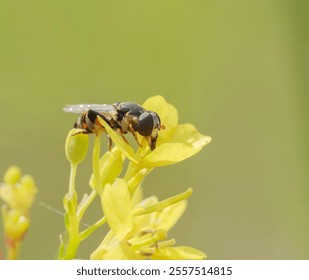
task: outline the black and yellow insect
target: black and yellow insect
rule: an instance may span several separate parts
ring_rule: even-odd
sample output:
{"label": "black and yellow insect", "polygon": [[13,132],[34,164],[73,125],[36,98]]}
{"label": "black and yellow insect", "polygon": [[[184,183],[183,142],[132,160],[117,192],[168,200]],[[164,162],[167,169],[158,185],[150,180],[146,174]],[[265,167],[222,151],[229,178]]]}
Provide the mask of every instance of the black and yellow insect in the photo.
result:
{"label": "black and yellow insect", "polygon": [[[110,127],[114,130],[127,142],[127,141],[123,134],[131,133],[134,137],[139,145],[140,145],[137,138],[137,133],[146,139],[151,150],[155,149],[159,131],[164,128],[157,113],[145,109],[137,103],[128,101],[129,102],[117,102],[113,104],[75,104],[64,107],[65,112],[81,114],[75,122],[74,127],[77,128],[82,129],[82,133],[97,133],[100,131],[106,132],[98,119],[100,117],[109,124]],[[111,139],[110,141],[110,147],[111,145]]]}

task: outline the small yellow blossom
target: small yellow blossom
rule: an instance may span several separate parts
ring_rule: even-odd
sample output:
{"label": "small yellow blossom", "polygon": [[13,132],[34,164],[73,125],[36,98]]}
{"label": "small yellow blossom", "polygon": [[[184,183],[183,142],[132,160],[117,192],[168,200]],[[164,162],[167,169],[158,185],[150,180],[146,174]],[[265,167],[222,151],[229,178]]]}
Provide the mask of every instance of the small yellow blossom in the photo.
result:
{"label": "small yellow blossom", "polygon": [[[123,163],[125,159],[123,153],[119,150],[117,146],[110,151],[107,151],[100,159],[99,165],[100,167],[100,184],[102,188],[108,183],[112,183],[119,175],[121,172],[123,167]],[[94,175],[92,174],[91,178],[89,183],[92,188],[96,188],[95,187]]]}
{"label": "small yellow blossom", "polygon": [[11,166],[7,171],[4,176],[4,183],[0,184],[0,197],[10,208],[15,209],[21,212],[21,213],[25,213],[29,210],[33,203],[37,190],[33,178],[29,175],[21,176],[21,171],[15,172],[20,169],[15,166]]}
{"label": "small yellow blossom", "polygon": [[12,185],[13,185],[19,181],[21,177],[21,170],[18,166],[12,165],[14,166],[9,167],[7,171],[5,172],[3,180],[5,184]]}
{"label": "small yellow blossom", "polygon": [[30,223],[29,216],[29,211],[34,201],[37,191],[33,178],[29,175],[22,175],[21,170],[15,166],[11,166],[6,172],[4,176],[4,183],[0,184],[0,199],[2,199],[4,203],[1,208],[4,228],[5,243],[8,250],[7,257],[9,259],[17,259],[19,245],[27,231]]}
{"label": "small yellow blossom", "polygon": [[4,222],[5,220],[4,227],[4,228],[6,236],[6,242],[16,242],[22,240],[29,227],[30,222],[28,217],[23,215],[18,211],[14,209],[10,210],[9,211],[6,207],[2,207],[2,213]]}
{"label": "small yellow blossom", "polygon": [[178,124],[178,116],[177,109],[172,105],[166,102],[162,96],[155,96],[146,100],[142,107],[148,110],[154,111],[161,117],[161,122],[165,127],[165,129],[160,131],[157,143],[157,147],[153,152],[145,151],[150,149],[145,145],[139,149],[145,150],[141,153],[144,157],[141,164],[148,168],[163,166],[174,164],[192,156],[199,152],[201,149],[211,141],[211,137],[200,134],[196,128],[191,124]]}
{"label": "small yellow blossom", "polygon": [[[102,196],[102,206],[107,219],[107,222],[111,229],[97,249],[91,254],[91,259],[193,259],[203,259],[207,256],[202,252],[194,248],[181,246],[175,247],[175,240],[167,238],[168,232],[175,224],[184,212],[187,203],[185,199],[176,201],[171,199],[174,203],[162,208],[162,203],[158,202],[157,198],[153,196],[142,201],[135,206],[130,198],[130,194],[125,181],[121,179],[117,179],[113,185],[109,184],[104,188]],[[142,214],[141,207],[146,214]],[[151,212],[147,211],[151,207]]]}
{"label": "small yellow blossom", "polygon": [[147,99],[142,106],[146,109],[155,112],[159,115],[162,124],[165,128],[160,130],[156,147],[152,152],[150,149],[145,138],[137,134],[138,142],[142,144],[135,153],[130,145],[121,139],[118,133],[112,130],[104,120],[99,118],[100,121],[115,144],[118,148],[130,161],[130,163],[124,178],[127,184],[131,195],[133,195],[135,190],[141,183],[146,176],[156,167],[165,166],[175,164],[188,158],[196,154],[206,145],[211,142],[211,137],[203,135],[191,124],[178,124],[178,113],[176,108],[165,100],[162,96],[158,95]]}

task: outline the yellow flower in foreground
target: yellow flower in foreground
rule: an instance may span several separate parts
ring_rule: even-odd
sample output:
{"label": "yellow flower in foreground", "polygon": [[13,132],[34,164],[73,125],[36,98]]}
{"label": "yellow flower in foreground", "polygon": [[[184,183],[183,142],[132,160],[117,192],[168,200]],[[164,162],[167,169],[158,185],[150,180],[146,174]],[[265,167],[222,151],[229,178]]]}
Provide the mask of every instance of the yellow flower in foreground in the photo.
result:
{"label": "yellow flower in foreground", "polygon": [[147,145],[144,145],[139,149],[148,150],[141,153],[145,155],[145,157],[141,159],[143,163],[146,167],[166,166],[167,165],[174,164],[194,155],[197,153],[206,145],[211,141],[211,137],[200,134],[193,124],[178,124],[178,116],[177,109],[171,104],[167,103],[162,96],[155,96],[146,100],[143,105],[145,109],[156,112],[160,116],[161,122],[165,127],[165,129],[160,131],[157,142],[157,146],[155,150],[150,153]]}
{"label": "yellow flower in foreground", "polygon": [[161,120],[161,124],[166,128],[160,130],[155,149],[151,151],[145,138],[137,134],[138,141],[142,146],[138,148],[136,152],[134,152],[133,148],[122,139],[104,120],[99,118],[100,123],[104,126],[107,132],[117,147],[130,161],[127,171],[124,177],[130,191],[130,195],[134,194],[135,189],[152,170],[156,167],[165,166],[175,164],[188,158],[196,154],[206,145],[211,142],[211,137],[203,135],[191,124],[178,124],[178,115],[177,110],[173,105],[168,103],[162,96],[158,95],[147,99],[142,106],[147,110],[156,112],[159,116]]}
{"label": "yellow flower in foreground", "polygon": [[[162,96],[155,96],[148,99],[142,106],[147,110],[157,113],[162,123],[158,126],[158,119],[150,135],[142,136],[137,133],[136,138],[139,146],[136,151],[124,139],[118,130],[114,130],[106,120],[98,115],[96,120],[103,126],[105,131],[112,140],[115,147],[100,157],[100,133],[98,132],[95,138],[92,158],[93,174],[89,182],[92,190],[89,195],[85,195],[79,204],[75,187],[75,177],[78,163],[84,159],[88,143],[88,137],[71,131],[66,143],[66,153],[71,165],[69,192],[64,199],[64,205],[66,210],[65,223],[69,237],[67,242],[62,238],[59,253],[59,259],[70,259],[75,258],[79,243],[107,222],[110,230],[96,250],[91,255],[91,259],[117,259],[121,260],[132,259],[205,259],[206,255],[201,251],[187,246],[175,246],[176,242],[174,238],[168,238],[168,232],[174,226],[185,210],[187,203],[186,199],[193,193],[191,187],[184,192],[161,201],[154,196],[142,200],[141,192],[141,185],[146,176],[156,167],[171,165],[187,159],[197,153],[207,144],[211,141],[211,137],[203,135],[191,124],[178,124],[178,113],[174,106],[166,102]],[[104,216],[80,233],[79,223],[88,207],[97,195],[100,197]],[[125,159],[129,159],[129,164],[125,166]],[[134,134],[133,123],[130,132]],[[75,139],[70,139],[74,137],[81,136]],[[19,177],[17,172],[15,177]]]}
{"label": "yellow flower in foreground", "polygon": [[91,254],[91,259],[117,259],[121,260],[130,259],[203,259],[207,256],[202,252],[194,248],[183,246],[175,247],[175,240],[167,238],[168,231],[173,227],[183,213],[186,207],[186,198],[193,193],[191,189],[182,194],[176,196],[161,202],[155,197],[150,197],[134,205],[135,198],[131,200],[129,191],[126,182],[121,179],[117,179],[113,185],[107,184],[103,190],[102,199],[102,206],[107,219],[108,224],[111,229],[97,249]]}
{"label": "yellow flower in foreground", "polygon": [[156,167],[170,165],[184,160],[196,154],[206,145],[211,141],[211,137],[203,135],[191,124],[178,124],[178,116],[177,109],[171,104],[167,103],[165,99],[159,95],[147,99],[142,106],[147,110],[156,112],[159,116],[161,120],[161,124],[166,128],[160,130],[158,139],[157,140],[156,148],[152,151],[150,149],[145,138],[137,134],[139,141],[142,145],[135,154],[131,146],[123,141],[116,132],[112,130],[109,126],[103,119],[99,119],[100,123],[104,126],[108,134],[116,145],[129,160],[141,167],[149,169]]}

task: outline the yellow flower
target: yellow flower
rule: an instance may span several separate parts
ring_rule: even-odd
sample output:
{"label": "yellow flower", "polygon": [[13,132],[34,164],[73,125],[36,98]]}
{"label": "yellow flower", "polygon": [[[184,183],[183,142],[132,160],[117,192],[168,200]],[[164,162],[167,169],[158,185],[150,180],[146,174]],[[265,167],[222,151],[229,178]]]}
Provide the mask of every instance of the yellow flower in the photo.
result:
{"label": "yellow flower", "polygon": [[4,224],[4,230],[6,238],[6,242],[13,244],[22,240],[24,236],[29,228],[30,222],[29,217],[23,215],[18,211],[14,209],[9,210],[3,205],[1,211],[2,209],[2,213]]}
{"label": "yellow flower", "polygon": [[[108,183],[112,183],[122,171],[125,158],[123,154],[121,152],[117,147],[114,147],[111,151],[107,151],[100,159],[99,165],[100,169],[100,187],[104,188],[104,186]],[[93,173],[90,179],[89,184],[92,188],[95,188],[95,184],[94,175]]]}
{"label": "yellow flower", "polygon": [[148,147],[145,145],[139,149],[148,150],[141,153],[146,155],[142,160],[143,165],[148,168],[160,166],[164,166],[174,164],[192,156],[197,153],[207,144],[211,141],[211,137],[200,134],[196,128],[191,124],[178,124],[178,116],[177,109],[172,105],[166,102],[162,96],[155,96],[146,100],[143,105],[144,108],[151,111],[155,111],[161,118],[161,122],[165,127],[165,129],[160,131],[157,142],[157,146],[154,151],[150,152]]}
{"label": "yellow flower", "polygon": [[0,197],[9,207],[18,211],[21,213],[27,213],[34,201],[37,190],[33,178],[29,175],[21,176],[21,172],[19,168],[15,166],[11,166],[6,172],[4,176],[4,183],[0,184]]}
{"label": "yellow flower", "polygon": [[[135,137],[140,147],[135,151],[122,136],[118,130],[114,130],[99,114],[97,119],[113,142],[115,147],[100,157],[100,133],[97,133],[94,144],[92,160],[93,174],[89,182],[92,189],[91,193],[83,198],[81,202],[77,205],[77,194],[75,190],[75,179],[77,164],[84,159],[88,145],[88,136],[73,130],[69,134],[66,143],[66,153],[71,165],[69,192],[64,201],[66,211],[65,222],[69,234],[68,243],[61,242],[59,253],[60,259],[70,259],[75,257],[80,242],[89,236],[93,232],[107,222],[110,230],[96,250],[91,255],[91,259],[203,259],[207,256],[202,252],[194,248],[183,246],[175,246],[176,242],[174,238],[168,238],[168,232],[174,226],[185,210],[187,203],[186,199],[193,193],[191,188],[184,192],[159,202],[155,196],[142,200],[141,189],[141,184],[146,176],[156,167],[165,166],[177,163],[190,157],[197,153],[207,144],[211,141],[211,137],[203,135],[191,124],[178,124],[178,113],[174,106],[166,102],[162,96],[154,96],[145,101],[142,106],[147,110],[157,113],[161,121],[161,125],[156,121],[156,125],[150,136],[135,135],[132,126],[130,131]],[[82,232],[79,232],[79,222],[98,193],[101,200],[102,208],[105,215]],[[130,161],[122,179],[119,178],[124,166],[125,157]],[[19,177],[17,172],[15,177]]]}
{"label": "yellow flower", "polygon": [[[167,238],[168,232],[176,223],[183,213],[186,207],[187,203],[185,199],[192,193],[191,189],[181,194],[161,202],[154,196],[148,198],[136,204],[136,198],[131,199],[127,184],[124,180],[118,179],[112,184],[107,184],[103,190],[102,199],[102,207],[107,219],[107,223],[111,229],[97,249],[91,254],[91,259],[116,259],[120,260],[131,259],[203,259],[207,257],[203,252],[193,248],[184,246],[175,247],[175,240]],[[135,197],[140,194],[136,191]]]}
{"label": "yellow flower", "polygon": [[1,207],[2,220],[3,219],[5,243],[7,248],[7,259],[17,259],[19,245],[29,228],[30,222],[29,215],[29,211],[34,201],[37,191],[33,178],[29,175],[23,175],[20,169],[16,166],[9,167],[4,176],[4,183],[0,183],[0,198],[5,202]]}
{"label": "yellow flower", "polygon": [[194,125],[188,123],[184,124],[178,124],[178,115],[177,110],[173,105],[168,103],[162,96],[158,95],[147,99],[142,106],[146,109],[157,113],[161,120],[161,124],[166,128],[160,130],[155,150],[151,151],[145,138],[137,134],[138,142],[142,144],[142,146],[138,148],[136,152],[134,152],[133,148],[122,139],[104,120],[99,118],[99,120],[104,127],[111,138],[120,151],[131,161],[124,178],[127,183],[131,195],[134,193],[135,189],[149,173],[156,167],[165,166],[178,163],[196,154],[206,145],[211,141],[211,137],[203,135],[196,129]]}

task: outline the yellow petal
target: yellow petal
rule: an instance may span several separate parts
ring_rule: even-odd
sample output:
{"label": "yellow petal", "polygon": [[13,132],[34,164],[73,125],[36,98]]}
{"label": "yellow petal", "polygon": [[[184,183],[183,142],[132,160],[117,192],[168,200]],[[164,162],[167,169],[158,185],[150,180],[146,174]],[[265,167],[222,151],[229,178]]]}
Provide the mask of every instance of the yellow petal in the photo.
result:
{"label": "yellow petal", "polygon": [[156,112],[159,116],[161,120],[161,122],[166,128],[167,129],[174,127],[178,124],[178,113],[176,108],[171,104],[167,103],[163,96],[158,95],[148,98],[142,105],[145,109]]}
{"label": "yellow petal", "polygon": [[200,134],[193,124],[181,124],[179,125],[178,125],[173,134],[168,140],[169,143],[182,143],[186,144],[195,149],[198,149],[203,147],[209,143],[210,143],[211,139],[211,137]]}
{"label": "yellow petal", "polygon": [[123,253],[125,256],[124,260],[141,260],[146,259],[140,254],[136,253],[131,249],[133,248],[126,243],[127,242],[122,242],[120,245]]}
{"label": "yellow petal", "polygon": [[140,260],[144,258],[140,257],[142,256],[137,254],[133,251],[131,249],[128,245],[122,242],[121,244],[120,244],[116,247],[114,247],[109,250],[104,254],[102,259],[105,260]]}
{"label": "yellow petal", "polygon": [[19,181],[21,177],[21,169],[18,167],[13,165],[8,168],[4,175],[4,181],[6,184],[13,185]]}
{"label": "yellow petal", "polygon": [[34,181],[30,175],[25,175],[20,178],[20,182],[15,182],[15,185],[0,184],[0,198],[8,204],[12,209],[18,210],[22,213],[28,213],[29,209],[33,203],[37,190]]}
{"label": "yellow petal", "polygon": [[94,258],[97,256],[95,255],[91,255],[92,260],[98,259],[105,260],[126,260],[126,256],[119,245],[117,246],[112,248],[107,251],[104,251],[104,253],[98,256],[101,256],[98,258]]}
{"label": "yellow petal", "polygon": [[106,254],[107,251],[114,247],[115,247],[119,246],[119,242],[115,236],[114,232],[111,229],[106,235],[101,243],[97,249],[91,254],[90,259],[95,260],[97,260],[102,259],[104,254]]}
{"label": "yellow petal", "polygon": [[132,250],[130,246],[125,242],[119,242],[115,237],[115,236],[112,231],[109,231],[108,233],[98,248],[91,254],[90,259],[93,260],[127,260],[131,259],[133,260],[138,259],[142,259],[142,257],[134,252]]}
{"label": "yellow petal", "polygon": [[187,200],[183,200],[166,208],[160,213],[158,227],[160,229],[162,229],[167,232],[175,225],[184,212],[186,208],[187,204]]}
{"label": "yellow petal", "polygon": [[139,170],[133,177],[128,180],[127,184],[129,191],[132,196],[136,190],[136,189],[142,182],[145,177],[150,171],[145,168],[140,170]]}
{"label": "yellow petal", "polygon": [[169,260],[167,259],[174,260],[184,260],[182,259],[189,260],[201,260],[207,258],[207,255],[203,252],[194,248],[190,247],[182,246],[178,246],[180,247],[164,247],[157,249],[155,253],[152,257],[153,260]]}
{"label": "yellow petal", "polygon": [[[157,214],[158,213],[154,212],[153,213],[135,216],[134,217],[134,226],[136,231],[143,231],[144,229],[155,228],[155,225]],[[134,208],[133,215],[134,215],[139,212],[143,212],[145,208],[155,204],[158,203],[158,198],[154,196],[152,196],[145,199],[141,202]]]}
{"label": "yellow petal", "polygon": [[143,160],[143,164],[148,168],[161,166],[165,166],[177,163],[190,157],[197,153],[201,150],[201,146],[200,148],[194,148],[186,144],[182,143],[163,143],[163,144],[159,146],[153,151],[146,156]]}
{"label": "yellow petal", "polygon": [[0,184],[0,198],[6,203],[11,207],[9,208],[15,208],[16,203],[15,198],[15,193],[14,189],[11,185],[3,184],[4,183]]}
{"label": "yellow petal", "polygon": [[126,256],[122,250],[120,243],[118,243],[114,245],[116,246],[109,246],[109,248],[100,248],[100,247],[91,254],[90,259],[93,260],[125,260],[126,258]]}
{"label": "yellow petal", "polygon": [[135,190],[135,191],[132,197],[131,202],[132,208],[133,208],[141,202],[143,198],[143,190],[140,184]]}
{"label": "yellow petal", "polygon": [[33,178],[29,175],[24,175],[21,179],[20,184],[16,187],[14,191],[15,197],[15,206],[13,207],[24,213],[28,211],[32,205],[35,199],[35,196],[37,192],[37,189],[34,182]]}
{"label": "yellow petal", "polygon": [[131,231],[133,226],[132,211],[130,199],[130,195],[127,188],[125,181],[121,179],[117,179],[113,185],[109,184],[106,185],[103,191],[102,198],[102,202],[103,210],[106,216],[108,224],[113,231],[119,241],[123,239],[129,231]]}
{"label": "yellow petal", "polygon": [[[100,159],[100,170],[101,186],[103,187],[108,183],[112,183],[119,174],[121,173],[123,165],[123,162],[125,158],[122,152],[116,147],[111,151],[107,151]],[[95,184],[94,180],[94,176],[93,173],[91,177],[89,183],[92,188],[94,188]]]}
{"label": "yellow petal", "polygon": [[17,210],[13,209],[6,212],[4,223],[4,226],[5,234],[9,239],[14,240],[21,240],[29,228],[30,222],[29,218],[23,215]]}

